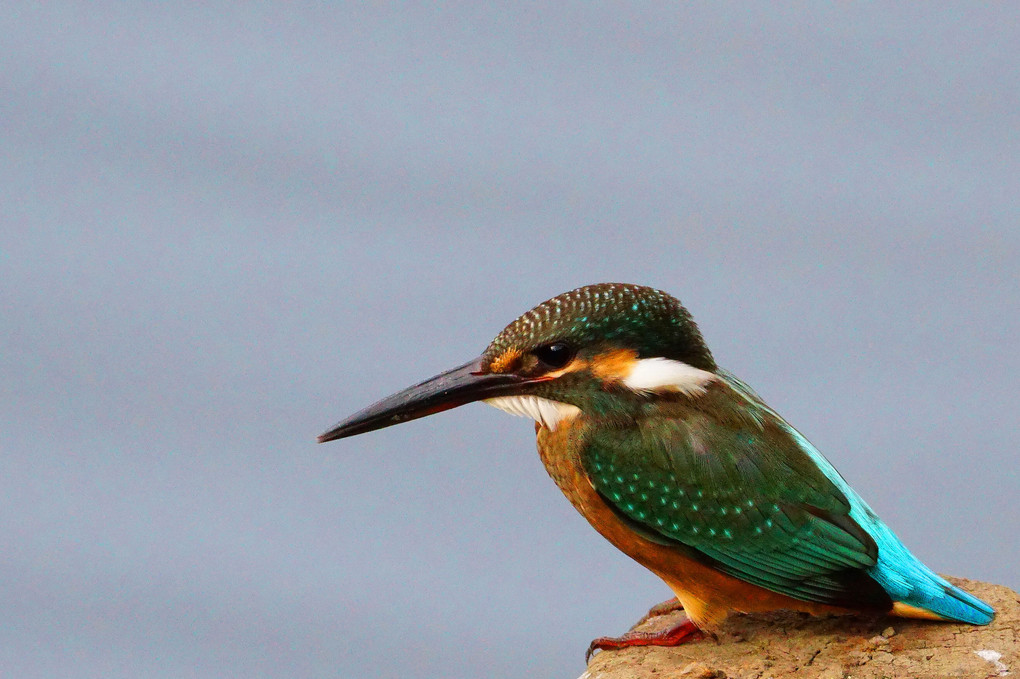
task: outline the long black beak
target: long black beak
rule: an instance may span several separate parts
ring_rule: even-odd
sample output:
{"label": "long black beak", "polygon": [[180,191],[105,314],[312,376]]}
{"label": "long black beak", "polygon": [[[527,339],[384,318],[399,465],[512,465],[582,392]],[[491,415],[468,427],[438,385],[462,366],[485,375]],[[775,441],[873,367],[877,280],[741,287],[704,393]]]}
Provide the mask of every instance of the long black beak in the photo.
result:
{"label": "long black beak", "polygon": [[320,443],[365,433],[440,412],[482,399],[514,393],[516,388],[533,380],[511,374],[482,373],[482,359],[478,358],[390,396],[358,412],[317,438]]}

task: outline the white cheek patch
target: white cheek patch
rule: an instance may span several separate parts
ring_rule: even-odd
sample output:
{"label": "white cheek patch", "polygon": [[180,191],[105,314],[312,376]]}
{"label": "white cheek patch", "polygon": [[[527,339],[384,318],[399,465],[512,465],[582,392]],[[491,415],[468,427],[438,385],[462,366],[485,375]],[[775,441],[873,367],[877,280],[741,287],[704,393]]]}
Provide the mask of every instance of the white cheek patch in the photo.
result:
{"label": "white cheek patch", "polygon": [[562,422],[575,417],[581,414],[581,410],[576,406],[535,396],[525,395],[521,396],[508,396],[485,399],[484,402],[514,415],[529,417],[552,431]]}
{"label": "white cheek patch", "polygon": [[713,373],[699,369],[680,361],[657,357],[637,360],[626,377],[622,380],[623,384],[632,390],[639,392],[675,391],[690,395],[703,394],[707,389],[708,384],[719,378]]}

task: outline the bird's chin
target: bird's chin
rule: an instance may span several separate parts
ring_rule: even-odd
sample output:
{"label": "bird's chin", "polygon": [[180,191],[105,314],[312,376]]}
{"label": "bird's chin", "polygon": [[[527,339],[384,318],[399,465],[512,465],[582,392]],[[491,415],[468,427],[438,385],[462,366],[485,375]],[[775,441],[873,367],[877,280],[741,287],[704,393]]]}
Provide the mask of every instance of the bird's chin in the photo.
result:
{"label": "bird's chin", "polygon": [[581,414],[581,409],[574,405],[531,395],[512,395],[495,397],[484,399],[487,404],[514,415],[529,417],[550,430],[554,430],[563,422],[574,418]]}

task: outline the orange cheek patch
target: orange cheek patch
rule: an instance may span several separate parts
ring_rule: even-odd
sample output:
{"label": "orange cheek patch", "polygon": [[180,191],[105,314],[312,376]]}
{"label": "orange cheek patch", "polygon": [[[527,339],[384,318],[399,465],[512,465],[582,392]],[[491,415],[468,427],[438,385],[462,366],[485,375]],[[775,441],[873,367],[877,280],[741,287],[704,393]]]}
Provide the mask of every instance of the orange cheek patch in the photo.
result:
{"label": "orange cheek patch", "polygon": [[629,349],[619,349],[595,356],[590,363],[590,370],[597,377],[606,382],[612,382],[621,381],[629,375],[637,361],[637,352]]}
{"label": "orange cheek patch", "polygon": [[505,351],[494,359],[491,363],[489,367],[490,372],[495,373],[504,373],[509,372],[516,368],[522,356],[522,352],[518,349],[514,348],[510,348]]}

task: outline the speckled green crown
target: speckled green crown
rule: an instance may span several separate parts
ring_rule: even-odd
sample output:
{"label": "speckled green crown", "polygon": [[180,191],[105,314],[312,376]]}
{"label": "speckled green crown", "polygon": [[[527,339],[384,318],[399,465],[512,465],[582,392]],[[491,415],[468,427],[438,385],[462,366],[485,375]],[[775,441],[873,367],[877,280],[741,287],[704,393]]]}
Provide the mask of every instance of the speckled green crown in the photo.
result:
{"label": "speckled green crown", "polygon": [[545,301],[512,322],[494,339],[484,354],[491,359],[513,348],[525,350],[550,342],[563,341],[578,347],[628,348],[637,351],[639,358],[662,357],[680,361],[705,370],[716,370],[716,365],[692,317],[676,298],[654,288],[629,284],[603,283],[580,287]]}

